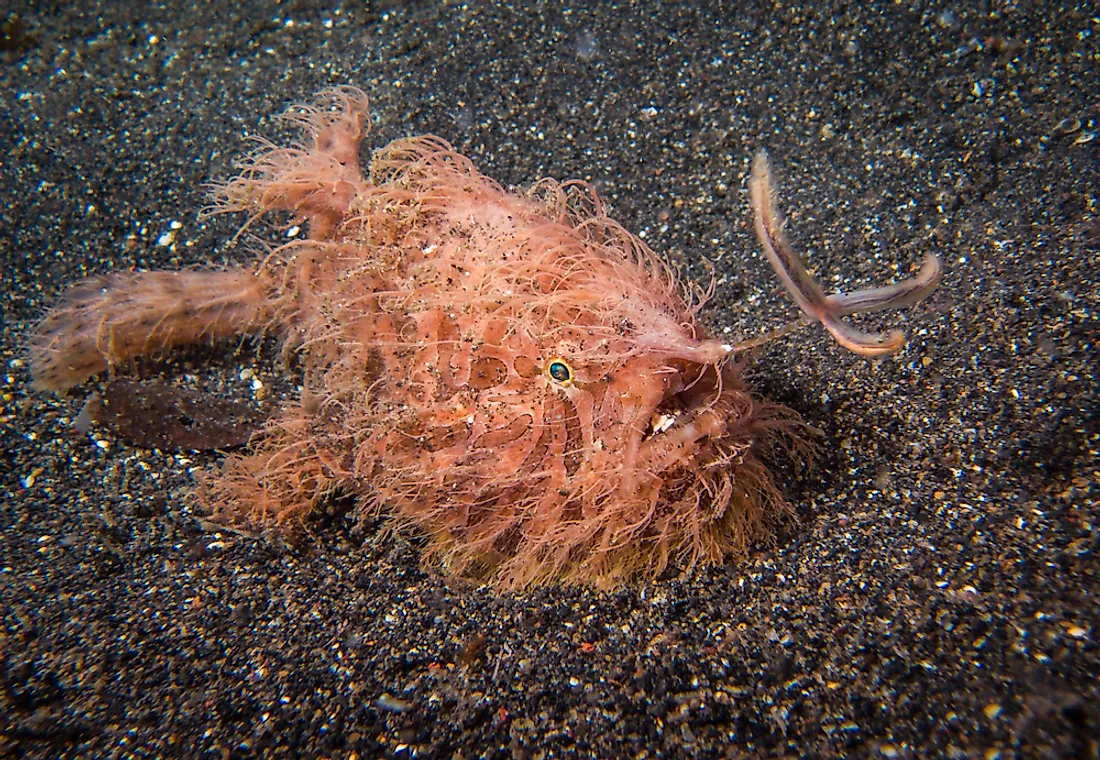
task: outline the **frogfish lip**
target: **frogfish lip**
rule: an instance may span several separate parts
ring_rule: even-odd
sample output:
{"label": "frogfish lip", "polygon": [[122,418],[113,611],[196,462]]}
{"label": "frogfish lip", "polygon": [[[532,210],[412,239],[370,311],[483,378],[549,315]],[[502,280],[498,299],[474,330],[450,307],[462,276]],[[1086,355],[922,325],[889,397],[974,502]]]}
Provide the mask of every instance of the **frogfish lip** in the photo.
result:
{"label": "frogfish lip", "polygon": [[[643,443],[667,434],[671,431],[691,425],[700,415],[712,411],[721,398],[723,384],[722,369],[714,364],[698,364],[686,361],[676,361],[671,364],[675,370],[669,382],[669,386],[661,399],[651,411],[648,426],[643,436]],[[703,437],[719,432],[712,422],[704,428],[696,431]]]}
{"label": "frogfish lip", "polygon": [[656,324],[636,338],[638,345],[652,355],[660,356],[665,365],[667,386],[662,397],[649,412],[648,425],[643,432],[642,441],[650,439],[694,418],[697,413],[710,409],[720,399],[726,374],[725,367],[734,347],[715,339],[685,335],[681,325]]}

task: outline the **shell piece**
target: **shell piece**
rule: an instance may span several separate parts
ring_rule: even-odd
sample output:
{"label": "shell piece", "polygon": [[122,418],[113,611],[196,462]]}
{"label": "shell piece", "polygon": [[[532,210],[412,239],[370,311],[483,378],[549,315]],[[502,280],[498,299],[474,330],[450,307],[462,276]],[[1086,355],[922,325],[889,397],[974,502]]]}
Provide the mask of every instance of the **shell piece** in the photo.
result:
{"label": "shell piece", "polygon": [[376,151],[364,177],[357,157],[368,110],[362,92],[343,89],[324,92],[315,104],[291,112],[309,139],[289,149],[267,144],[242,165],[242,174],[219,189],[214,210],[262,215],[286,211],[309,226],[309,237],[271,252],[252,270],[191,273],[173,280],[173,299],[162,298],[168,273],[139,273],[101,280],[65,300],[40,326],[31,344],[44,349],[31,364],[41,384],[60,389],[128,359],[210,336],[265,330],[282,333],[304,372],[302,399],[273,417],[243,453],[229,455],[221,469],[200,475],[196,497],[217,519],[234,526],[300,528],[330,495],[354,499],[360,513],[384,513],[395,530],[414,529],[426,538],[425,559],[446,571],[514,588],[560,580],[608,585],[661,573],[671,562],[681,567],[721,562],[767,534],[789,511],[760,457],[776,444],[800,446],[802,428],[792,411],[757,399],[745,388],[727,345],[706,336],[696,321],[697,302],[647,246],[607,216],[596,193],[584,183],[543,180],[526,193],[507,192],[439,137],[398,140]]}

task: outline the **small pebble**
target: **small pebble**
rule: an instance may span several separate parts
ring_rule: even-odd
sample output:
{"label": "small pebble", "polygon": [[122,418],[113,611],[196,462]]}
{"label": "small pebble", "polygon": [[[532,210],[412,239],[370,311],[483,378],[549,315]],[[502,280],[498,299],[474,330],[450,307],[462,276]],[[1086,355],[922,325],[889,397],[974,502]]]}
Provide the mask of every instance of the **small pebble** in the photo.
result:
{"label": "small pebble", "polygon": [[376,707],[386,712],[401,714],[411,711],[413,707],[412,703],[395,697],[387,693],[383,693],[375,702]]}

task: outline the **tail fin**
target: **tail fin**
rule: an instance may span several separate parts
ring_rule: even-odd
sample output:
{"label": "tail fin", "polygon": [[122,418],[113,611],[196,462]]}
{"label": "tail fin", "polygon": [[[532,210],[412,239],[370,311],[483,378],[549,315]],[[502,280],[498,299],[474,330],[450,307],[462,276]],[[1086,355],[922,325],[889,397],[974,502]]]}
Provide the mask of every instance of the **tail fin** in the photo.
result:
{"label": "tail fin", "polygon": [[130,272],[105,275],[78,283],[66,292],[61,301],[32,331],[29,343],[30,363],[36,387],[61,392],[115,365],[140,356],[158,356],[175,347],[259,331],[273,319],[263,282],[252,273],[241,269],[173,272]]}

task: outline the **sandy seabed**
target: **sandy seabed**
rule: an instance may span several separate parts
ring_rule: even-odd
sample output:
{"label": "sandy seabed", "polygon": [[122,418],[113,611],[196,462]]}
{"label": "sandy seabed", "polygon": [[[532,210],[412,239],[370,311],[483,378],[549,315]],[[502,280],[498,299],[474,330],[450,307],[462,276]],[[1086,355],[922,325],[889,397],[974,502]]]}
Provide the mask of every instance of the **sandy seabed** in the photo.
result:
{"label": "sandy seabed", "polygon": [[[1100,651],[1097,378],[1098,120],[1094,88],[1100,26],[1089,8],[1014,1],[982,7],[735,4],[708,11],[646,3],[622,7],[375,5],[371,10],[206,4],[197,23],[183,6],[84,4],[49,13],[17,2],[5,19],[0,54],[0,261],[3,265],[0,558],[0,752],[18,757],[448,757],[677,756],[1094,757],[1100,754]],[[801,522],[743,562],[608,593],[572,588],[503,595],[421,570],[418,546],[332,515],[302,547],[207,530],[181,495],[215,456],[134,448],[104,429],[78,435],[72,425],[95,385],[58,397],[31,392],[21,336],[68,282],[99,272],[250,260],[231,219],[198,219],[206,183],[227,177],[251,134],[272,135],[271,115],[325,87],[350,82],[371,95],[374,146],[426,131],[444,136],[490,177],[522,187],[544,176],[592,181],[620,221],[694,280],[718,286],[702,317],[716,335],[751,336],[790,319],[791,307],[757,249],[745,185],[754,151],[770,149],[795,243],[829,287],[848,291],[907,273],[928,251],[941,254],[947,271],[937,294],[909,311],[860,324],[906,329],[911,344],[896,357],[871,361],[843,353],[818,329],[765,348],[749,369],[749,384],[822,429],[827,452],[815,468],[783,484]],[[186,355],[152,374],[265,407],[295,392],[271,353],[243,346],[239,355]]]}

